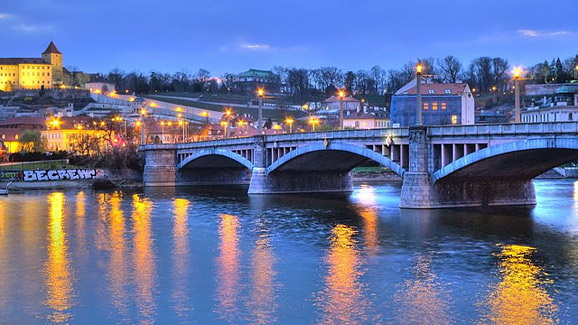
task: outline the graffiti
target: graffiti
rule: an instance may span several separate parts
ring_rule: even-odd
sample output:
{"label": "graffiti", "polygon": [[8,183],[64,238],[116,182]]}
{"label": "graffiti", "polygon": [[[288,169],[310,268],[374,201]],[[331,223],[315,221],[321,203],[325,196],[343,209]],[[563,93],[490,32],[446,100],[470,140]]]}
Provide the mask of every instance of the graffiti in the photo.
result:
{"label": "graffiti", "polygon": [[24,171],[22,173],[22,177],[23,181],[27,182],[36,181],[48,181],[71,180],[82,180],[93,179],[97,177],[99,173],[94,169],[66,169],[64,170],[46,170]]}
{"label": "graffiti", "polygon": [[0,179],[6,179],[10,180],[21,179],[23,178],[23,176],[22,172],[16,171],[8,171],[4,172],[0,172]]}

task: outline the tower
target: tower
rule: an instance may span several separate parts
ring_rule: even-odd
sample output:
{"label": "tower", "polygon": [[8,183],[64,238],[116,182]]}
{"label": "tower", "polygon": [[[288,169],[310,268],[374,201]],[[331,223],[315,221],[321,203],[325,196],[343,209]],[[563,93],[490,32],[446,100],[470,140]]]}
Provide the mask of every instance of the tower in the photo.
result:
{"label": "tower", "polygon": [[57,48],[53,42],[51,41],[47,48],[42,54],[42,59],[46,62],[52,64],[53,83],[58,82],[63,82],[63,63],[62,54]]}

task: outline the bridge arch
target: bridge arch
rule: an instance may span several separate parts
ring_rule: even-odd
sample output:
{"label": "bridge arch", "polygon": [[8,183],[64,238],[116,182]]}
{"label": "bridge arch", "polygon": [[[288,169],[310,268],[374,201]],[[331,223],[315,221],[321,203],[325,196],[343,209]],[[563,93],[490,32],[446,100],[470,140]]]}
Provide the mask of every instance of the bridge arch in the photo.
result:
{"label": "bridge arch", "polygon": [[[177,165],[177,170],[180,170],[198,161],[201,165],[200,167],[220,167],[217,165],[215,165],[215,158],[219,159],[223,163],[231,163],[239,166],[240,167],[245,167],[250,170],[252,170],[254,166],[249,160],[240,155],[233,152],[229,150],[214,148],[204,149],[197,151],[193,154],[185,159]],[[207,159],[212,158],[214,159]]]}
{"label": "bridge arch", "polygon": [[439,181],[459,178],[470,179],[522,179],[529,180],[553,168],[578,158],[578,139],[572,138],[547,137],[510,142],[489,147],[467,155],[447,165],[432,174],[432,179],[434,183]]}
{"label": "bridge arch", "polygon": [[[361,158],[357,160],[345,159],[338,165],[333,166],[337,169],[345,170],[349,171],[360,163],[368,159],[376,162],[383,166],[390,168],[393,172],[402,177],[406,170],[398,164],[386,157],[365,147],[360,146],[343,142],[317,142],[300,147],[284,155],[267,168],[267,173],[270,174],[276,171],[285,169],[291,164],[308,155],[319,154],[317,158],[323,157],[326,153],[337,152],[347,153],[347,156]],[[299,168],[299,164],[295,164],[295,168]],[[323,162],[315,162],[319,164]]]}

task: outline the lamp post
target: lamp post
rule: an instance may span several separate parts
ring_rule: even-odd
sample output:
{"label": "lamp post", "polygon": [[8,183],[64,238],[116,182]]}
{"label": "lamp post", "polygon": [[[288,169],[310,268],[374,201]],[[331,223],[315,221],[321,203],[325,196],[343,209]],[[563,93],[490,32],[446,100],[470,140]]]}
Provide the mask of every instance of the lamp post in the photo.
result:
{"label": "lamp post", "polygon": [[146,144],[145,128],[145,124],[144,119],[146,116],[147,111],[145,110],[147,109],[143,108],[140,110],[141,120],[141,144]]}
{"label": "lamp post", "polygon": [[417,100],[416,115],[416,126],[422,126],[423,124],[422,113],[422,107],[421,86],[421,78],[423,71],[423,66],[420,61],[416,66],[416,96]]}
{"label": "lamp post", "polygon": [[263,134],[263,125],[262,121],[263,117],[263,104],[264,90],[263,88],[259,88],[257,91],[257,92],[259,99],[258,118],[258,132],[260,135]]}
{"label": "lamp post", "polygon": [[515,68],[513,72],[514,79],[515,95],[515,118],[514,122],[516,123],[520,123],[521,119],[520,114],[521,116],[520,109],[520,90],[519,81],[521,78],[521,69],[519,68]]}
{"label": "lamp post", "polygon": [[315,127],[317,123],[318,125],[318,120],[315,118],[311,117],[309,120],[309,124],[310,124],[312,128],[312,132],[315,132]]}
{"label": "lamp post", "polygon": [[227,129],[228,129],[228,122],[226,121],[221,121],[221,126],[223,126],[224,130],[224,137],[225,139],[228,138]]}
{"label": "lamp post", "polygon": [[161,136],[164,142],[164,130],[165,122],[163,121],[161,121]]}
{"label": "lamp post", "polygon": [[342,131],[344,129],[344,125],[343,121],[344,115],[344,109],[343,104],[345,95],[345,91],[342,89],[338,91],[338,96],[340,101],[339,114],[339,127]]}
{"label": "lamp post", "polygon": [[183,120],[179,120],[178,123],[178,125],[182,127],[182,141],[184,144],[185,140],[185,128],[184,126],[185,124]]}
{"label": "lamp post", "polygon": [[292,133],[292,125],[294,122],[293,118],[289,117],[288,118],[287,117],[285,121],[289,126],[289,133]]}

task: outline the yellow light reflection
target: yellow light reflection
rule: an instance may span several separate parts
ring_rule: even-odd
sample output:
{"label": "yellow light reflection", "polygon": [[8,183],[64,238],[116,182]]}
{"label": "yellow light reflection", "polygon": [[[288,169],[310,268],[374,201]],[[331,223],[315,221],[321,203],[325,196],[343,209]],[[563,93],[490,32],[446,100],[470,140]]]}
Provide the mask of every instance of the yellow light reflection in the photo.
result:
{"label": "yellow light reflection", "polygon": [[126,290],[126,285],[128,278],[128,269],[126,260],[125,223],[124,212],[121,207],[122,201],[122,197],[119,192],[115,192],[108,200],[110,207],[109,217],[110,245],[111,253],[108,273],[109,275],[109,287],[111,304],[118,313],[126,316],[128,313],[128,305],[129,297]]}
{"label": "yellow light reflection", "polygon": [[85,193],[81,190],[76,196],[76,234],[78,243],[78,247],[79,251],[85,253],[85,221],[86,205],[85,207],[86,202]]}
{"label": "yellow light reflection", "polygon": [[325,279],[326,286],[318,301],[318,305],[322,308],[323,316],[322,323],[341,324],[348,324],[368,321],[370,303],[363,295],[363,285],[360,281],[361,274],[359,252],[355,249],[356,242],[354,238],[356,231],[354,228],[344,225],[337,225],[332,229],[331,244],[326,260],[329,268],[328,273]]}
{"label": "yellow light reflection", "polygon": [[150,217],[152,209],[152,203],[146,199],[141,199],[137,194],[133,194],[133,208],[132,215],[134,239],[134,248],[133,255],[135,272],[134,277],[136,284],[136,297],[134,297],[137,303],[138,311],[144,322],[152,322],[155,312],[155,302],[153,296],[153,292],[155,285],[155,258],[152,244],[151,223]]}
{"label": "yellow light reflection", "polygon": [[232,215],[224,214],[220,216],[221,220],[219,227],[219,235],[220,239],[219,250],[220,254],[217,260],[217,298],[219,306],[216,311],[220,316],[220,318],[232,323],[238,316],[238,302],[240,293],[239,282],[239,268],[240,251],[238,247],[239,243],[239,237],[238,232],[239,222],[237,217]]}
{"label": "yellow light reflection", "polygon": [[189,317],[193,307],[186,304],[189,300],[189,295],[187,282],[189,278],[188,262],[189,260],[188,233],[188,228],[187,224],[188,218],[188,212],[190,201],[186,199],[174,199],[173,206],[174,214],[173,238],[174,242],[173,265],[174,265],[173,272],[174,282],[172,297],[175,303],[173,307],[178,317]]}
{"label": "yellow light reflection", "polygon": [[490,295],[487,302],[489,309],[489,313],[486,317],[489,322],[503,324],[549,324],[558,322],[557,316],[558,308],[545,289],[545,285],[553,283],[543,278],[545,274],[541,268],[535,265],[529,257],[534,252],[535,248],[517,245],[502,246],[502,251],[498,256],[501,261],[499,267],[501,281]]}
{"label": "yellow light reflection", "polygon": [[420,324],[447,324],[451,323],[448,299],[447,295],[441,287],[437,279],[436,275],[431,268],[431,256],[427,255],[421,255],[416,257],[416,263],[412,270],[413,278],[405,281],[403,289],[396,294],[395,300],[401,303],[402,307],[397,316],[399,322],[403,323]]}
{"label": "yellow light reflection", "polygon": [[62,323],[70,321],[72,316],[70,309],[72,305],[73,293],[72,278],[68,256],[68,248],[66,238],[66,233],[63,224],[65,217],[65,198],[63,193],[53,193],[48,196],[49,205],[48,246],[48,259],[46,263],[45,278],[47,293],[46,303],[51,310],[52,314],[47,317],[50,322]]}
{"label": "yellow light reflection", "polygon": [[252,287],[251,298],[247,305],[252,315],[254,323],[260,324],[275,323],[276,319],[274,315],[277,307],[275,300],[275,284],[274,280],[276,273],[273,267],[275,260],[271,250],[270,241],[269,237],[264,234],[258,237],[253,253],[252,266]]}

